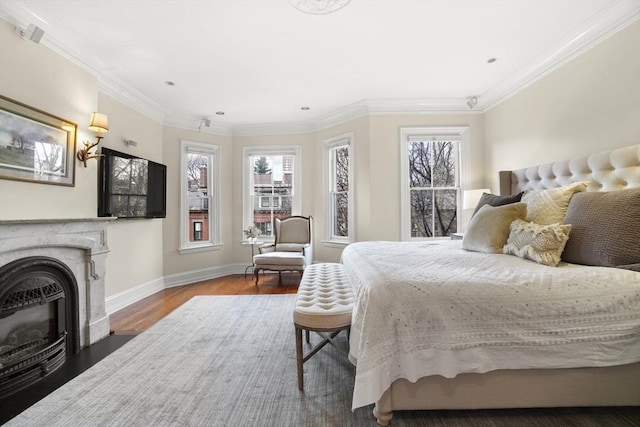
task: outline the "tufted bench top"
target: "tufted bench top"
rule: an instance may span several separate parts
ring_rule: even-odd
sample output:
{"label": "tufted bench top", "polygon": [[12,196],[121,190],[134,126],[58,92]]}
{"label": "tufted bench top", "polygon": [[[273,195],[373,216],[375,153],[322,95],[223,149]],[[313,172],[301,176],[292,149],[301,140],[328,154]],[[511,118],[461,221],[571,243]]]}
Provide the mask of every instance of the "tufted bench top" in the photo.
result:
{"label": "tufted bench top", "polygon": [[351,285],[344,271],[342,264],[336,263],[321,263],[308,266],[305,270],[299,286],[294,313],[294,323],[304,329],[337,329],[350,326],[354,303],[354,299]]}

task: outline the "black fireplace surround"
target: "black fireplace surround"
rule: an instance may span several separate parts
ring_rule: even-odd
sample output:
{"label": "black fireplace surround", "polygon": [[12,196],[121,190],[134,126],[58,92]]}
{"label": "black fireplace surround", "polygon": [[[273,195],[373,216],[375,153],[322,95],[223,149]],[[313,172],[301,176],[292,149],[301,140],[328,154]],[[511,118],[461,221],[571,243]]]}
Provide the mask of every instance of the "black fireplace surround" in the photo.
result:
{"label": "black fireplace surround", "polygon": [[[0,396],[0,400],[37,382],[60,367],[69,356],[80,352],[80,343],[78,325],[78,293],[76,280],[72,271],[62,262],[54,258],[42,256],[20,258],[0,268],[0,322],[5,326],[0,328]],[[47,319],[36,324],[20,324],[18,329],[7,331],[10,317],[40,306]],[[4,342],[2,334],[6,334]]]}

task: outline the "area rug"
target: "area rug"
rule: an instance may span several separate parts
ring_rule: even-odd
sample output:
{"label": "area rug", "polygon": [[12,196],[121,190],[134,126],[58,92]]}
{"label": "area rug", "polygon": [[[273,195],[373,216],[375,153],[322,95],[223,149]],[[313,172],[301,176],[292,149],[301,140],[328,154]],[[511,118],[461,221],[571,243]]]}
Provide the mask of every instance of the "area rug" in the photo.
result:
{"label": "area rug", "polygon": [[[354,369],[342,354],[328,346],[305,364],[305,392],[300,392],[297,387],[294,327],[291,319],[296,295],[219,296],[194,297],[148,330],[7,423],[7,426],[324,426],[376,426],[370,406],[351,412]],[[392,422],[394,426],[508,426],[534,420],[536,426],[556,426],[570,420],[570,425],[634,425],[637,413],[607,413],[565,409],[555,411],[408,411],[396,413]],[[339,337],[339,344],[348,345],[343,332]]]}

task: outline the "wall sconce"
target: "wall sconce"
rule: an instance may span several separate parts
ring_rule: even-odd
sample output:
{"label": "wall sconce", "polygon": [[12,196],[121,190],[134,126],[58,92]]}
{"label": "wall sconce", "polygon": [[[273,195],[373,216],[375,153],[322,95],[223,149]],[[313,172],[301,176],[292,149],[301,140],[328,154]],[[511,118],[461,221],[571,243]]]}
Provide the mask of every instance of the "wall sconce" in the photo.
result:
{"label": "wall sconce", "polygon": [[94,112],[91,117],[91,120],[88,128],[96,133],[97,142],[93,143],[86,141],[83,142],[85,147],[77,151],[77,158],[83,162],[85,169],[87,166],[87,159],[96,158],[103,156],[101,154],[91,153],[89,151],[98,145],[103,137],[102,134],[108,132],[108,118],[106,114]]}

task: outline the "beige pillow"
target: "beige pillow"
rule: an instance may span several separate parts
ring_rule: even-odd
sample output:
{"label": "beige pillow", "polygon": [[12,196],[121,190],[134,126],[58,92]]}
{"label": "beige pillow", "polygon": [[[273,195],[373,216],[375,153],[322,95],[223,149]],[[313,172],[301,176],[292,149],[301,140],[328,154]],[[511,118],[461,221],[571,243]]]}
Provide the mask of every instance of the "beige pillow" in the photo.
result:
{"label": "beige pillow", "polygon": [[527,204],[527,221],[543,225],[558,223],[564,223],[564,219],[569,205],[570,200],[574,193],[585,191],[589,181],[584,182],[577,182],[561,187],[542,190],[537,190],[526,192],[523,196],[521,201]]}
{"label": "beige pillow", "polygon": [[535,223],[524,221],[518,219],[512,222],[510,226],[510,232],[507,243],[503,249],[503,253],[513,255],[534,261],[540,264],[551,266],[557,266],[561,259],[561,255],[569,238],[571,228],[570,224],[560,224],[540,225]]}
{"label": "beige pillow", "polygon": [[493,253],[501,253],[509,235],[510,230],[509,226],[515,219],[524,219],[527,211],[527,207],[525,203],[515,203],[494,207],[487,204],[481,207],[471,220],[463,237],[462,244],[462,248],[471,251]]}

